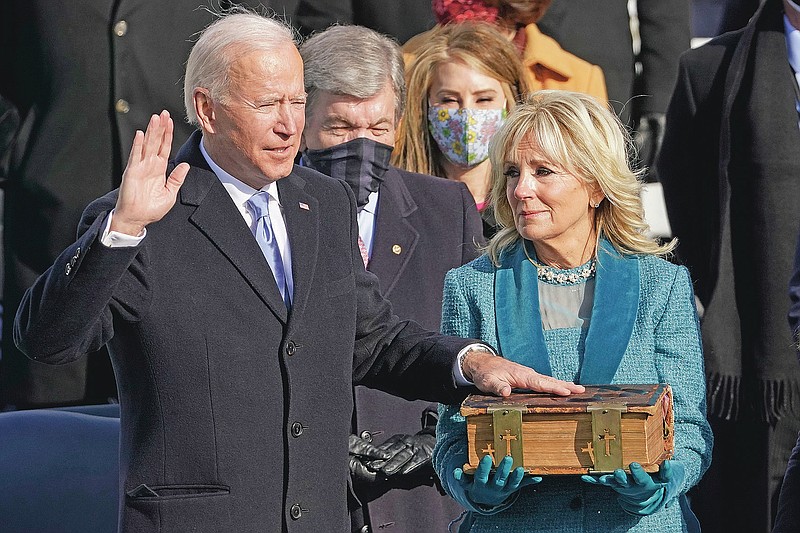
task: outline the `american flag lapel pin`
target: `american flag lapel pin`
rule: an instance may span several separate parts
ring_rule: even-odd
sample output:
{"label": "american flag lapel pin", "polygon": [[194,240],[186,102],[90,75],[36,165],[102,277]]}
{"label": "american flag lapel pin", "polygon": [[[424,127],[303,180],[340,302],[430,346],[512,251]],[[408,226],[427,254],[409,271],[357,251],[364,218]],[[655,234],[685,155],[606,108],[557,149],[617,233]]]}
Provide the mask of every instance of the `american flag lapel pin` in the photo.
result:
{"label": "american flag lapel pin", "polygon": [[309,211],[309,205],[305,203],[301,202],[299,202],[299,208],[303,210]]}

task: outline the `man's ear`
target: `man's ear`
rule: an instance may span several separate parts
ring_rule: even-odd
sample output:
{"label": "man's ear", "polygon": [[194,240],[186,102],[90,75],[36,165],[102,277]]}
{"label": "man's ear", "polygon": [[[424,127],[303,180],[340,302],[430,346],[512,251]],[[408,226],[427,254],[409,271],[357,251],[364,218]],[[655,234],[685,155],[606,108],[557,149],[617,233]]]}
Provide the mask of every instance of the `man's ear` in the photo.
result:
{"label": "man's ear", "polygon": [[201,128],[204,133],[215,133],[214,127],[215,123],[215,102],[211,97],[209,92],[206,88],[196,87],[193,92],[193,102],[195,111]]}

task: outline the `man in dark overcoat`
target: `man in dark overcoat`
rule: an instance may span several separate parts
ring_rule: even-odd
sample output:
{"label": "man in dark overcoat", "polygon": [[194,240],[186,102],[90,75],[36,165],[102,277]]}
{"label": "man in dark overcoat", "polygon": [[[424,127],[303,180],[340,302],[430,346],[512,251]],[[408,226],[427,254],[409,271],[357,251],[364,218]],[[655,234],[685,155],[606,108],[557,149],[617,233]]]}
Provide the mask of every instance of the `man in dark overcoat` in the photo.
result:
{"label": "man in dark overcoat", "polygon": [[224,531],[340,532],[349,529],[347,451],[354,383],[376,386],[403,397],[456,402],[470,389],[456,385],[472,381],[482,390],[507,395],[514,386],[569,394],[584,388],[546,377],[495,355],[473,340],[444,337],[397,318],[379,290],[377,278],[365,271],[357,242],[355,197],[346,183],[294,165],[303,129],[306,99],[302,62],[289,27],[256,14],[238,13],[220,18],[203,31],[187,61],[184,90],[188,120],[199,127],[168,165],[173,126],[167,111],[152,116],[146,132],[137,131],[120,188],[91,203],[84,213],[79,236],[25,294],[15,320],[14,341],[31,359],[52,364],[68,363],[107,343],[119,388],[121,411],[120,458],[120,528],[122,532],[183,531],[217,533]]}
{"label": "man in dark overcoat", "polygon": [[711,467],[700,484],[692,502],[705,531],[769,531],[781,478],[800,425],[796,406],[800,405],[800,376],[792,338],[786,326],[787,294],[797,237],[800,200],[800,140],[795,73],[787,54],[787,23],[782,0],[767,0],[744,29],[721,36],[682,56],[678,82],[668,110],[665,138],[658,165],[672,231],[679,240],[678,256],[690,269],[699,301],[705,309],[702,325],[708,387],[708,411],[717,442]]}
{"label": "man in dark overcoat", "polygon": [[[114,379],[105,349],[78,361],[56,367],[39,364],[26,358],[14,345],[12,335],[13,320],[23,293],[74,239],[82,211],[89,202],[119,185],[135,129],[144,129],[154,109],[168,109],[174,117],[182,116],[181,80],[184,65],[197,33],[216,18],[203,0],[95,0],[64,3],[47,0],[5,0],[0,3],[0,95],[8,101],[19,120],[10,150],[9,173],[4,186],[3,253],[4,263],[2,357],[0,361],[0,405],[25,408],[87,403],[103,403],[116,396]],[[297,1],[252,0],[236,2],[243,5],[272,7],[279,13],[293,13]],[[194,128],[183,120],[176,120],[175,151]],[[217,8],[226,8],[231,2],[223,0],[213,2]]]}
{"label": "man in dark overcoat", "polygon": [[[445,272],[476,258],[482,238],[482,223],[471,194],[463,183],[405,171],[389,165],[396,129],[405,105],[405,85],[402,52],[395,41],[362,26],[335,26],[311,37],[299,49],[304,62],[307,102],[302,164],[349,183],[357,199],[359,228],[367,270],[377,275],[382,291],[400,317],[411,319],[430,330],[439,330]],[[463,509],[433,485],[438,482],[431,464],[437,416],[436,405],[420,401],[411,402],[362,385],[355,387],[355,409],[350,462],[356,494],[363,505],[352,513],[353,532],[380,531],[390,526],[406,533],[444,531]],[[376,466],[373,445],[389,454]]]}

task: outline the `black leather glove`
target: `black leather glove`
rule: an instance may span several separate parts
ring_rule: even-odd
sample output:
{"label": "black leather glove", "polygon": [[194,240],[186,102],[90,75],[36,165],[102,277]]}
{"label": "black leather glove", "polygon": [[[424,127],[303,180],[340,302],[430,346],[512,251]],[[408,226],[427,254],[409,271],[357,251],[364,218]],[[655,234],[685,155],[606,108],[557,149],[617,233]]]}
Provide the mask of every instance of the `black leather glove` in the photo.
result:
{"label": "black leather glove", "polygon": [[378,471],[367,466],[368,461],[384,461],[389,459],[393,456],[388,451],[378,448],[369,441],[356,435],[351,434],[348,441],[349,461],[349,470],[354,483],[356,484],[375,483],[378,479]]}
{"label": "black leather glove", "polygon": [[400,434],[392,436],[377,448],[389,453],[390,457],[384,460],[372,460],[367,463],[368,468],[376,471],[388,478],[395,476],[406,476],[417,473],[425,467],[431,465],[433,449],[437,439],[431,430],[426,429],[414,435],[406,435]]}
{"label": "black leather glove", "polygon": [[647,181],[655,181],[654,172],[654,165],[664,137],[665,121],[665,115],[662,113],[650,113],[642,116],[638,121],[633,137],[637,150],[639,167],[648,169]]}

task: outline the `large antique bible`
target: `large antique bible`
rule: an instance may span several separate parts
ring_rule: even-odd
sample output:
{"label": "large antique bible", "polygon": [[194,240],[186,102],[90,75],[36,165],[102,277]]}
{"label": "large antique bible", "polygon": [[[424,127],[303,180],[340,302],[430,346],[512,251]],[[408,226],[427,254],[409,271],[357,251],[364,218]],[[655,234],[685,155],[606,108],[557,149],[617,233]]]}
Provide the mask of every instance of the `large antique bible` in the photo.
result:
{"label": "large antique bible", "polygon": [[527,473],[534,475],[604,473],[628,467],[631,462],[639,462],[647,472],[656,472],[663,461],[672,457],[674,449],[674,423],[671,387],[666,384],[626,385],[587,386],[584,393],[564,397],[541,393],[513,393],[506,398],[473,394],[467,397],[461,405],[461,413],[466,419],[469,448],[465,472],[473,473],[483,455],[491,455],[495,467],[507,454],[513,458],[513,468],[523,466]]}

